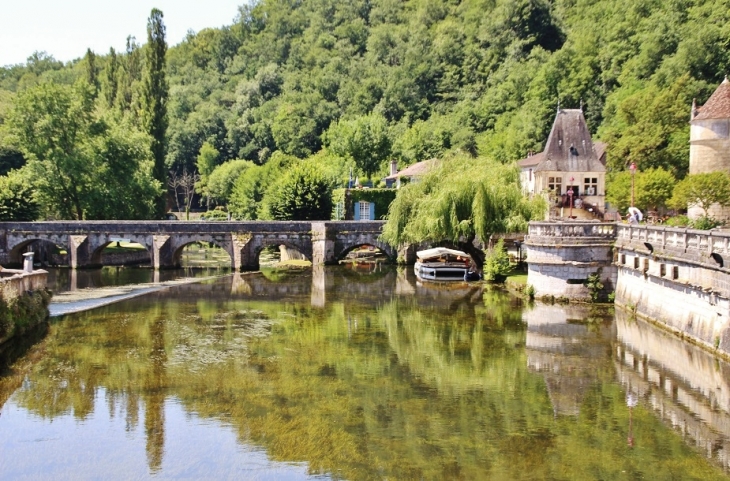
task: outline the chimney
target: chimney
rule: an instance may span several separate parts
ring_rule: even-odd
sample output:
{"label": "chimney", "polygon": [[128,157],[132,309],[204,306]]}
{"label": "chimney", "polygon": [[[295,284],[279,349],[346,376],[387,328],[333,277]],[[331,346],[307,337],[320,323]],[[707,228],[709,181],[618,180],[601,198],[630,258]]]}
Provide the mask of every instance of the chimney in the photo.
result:
{"label": "chimney", "polygon": [[390,164],[390,176],[396,175],[398,171],[397,166],[397,160],[392,160]]}

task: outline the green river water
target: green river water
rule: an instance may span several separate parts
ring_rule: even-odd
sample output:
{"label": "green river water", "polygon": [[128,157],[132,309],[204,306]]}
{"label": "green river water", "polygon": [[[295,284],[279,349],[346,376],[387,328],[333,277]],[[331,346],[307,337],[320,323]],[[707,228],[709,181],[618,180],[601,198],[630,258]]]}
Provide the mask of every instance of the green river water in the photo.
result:
{"label": "green river water", "polygon": [[[573,480],[697,480],[730,479],[730,365],[624,314],[588,306],[530,305],[502,291],[460,283],[444,287],[418,283],[409,269],[336,267],[230,276],[166,289],[97,309],[53,319],[47,334],[0,377],[0,479],[124,479]],[[77,286],[150,281],[143,270],[105,270],[95,279],[75,279]],[[52,278],[57,290],[70,281],[63,271]]]}

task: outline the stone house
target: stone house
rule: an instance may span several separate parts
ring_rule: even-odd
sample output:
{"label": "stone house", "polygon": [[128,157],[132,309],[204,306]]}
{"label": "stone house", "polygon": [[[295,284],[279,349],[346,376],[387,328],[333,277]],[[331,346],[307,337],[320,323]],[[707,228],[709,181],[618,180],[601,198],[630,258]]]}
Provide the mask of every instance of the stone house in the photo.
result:
{"label": "stone house", "polygon": [[[702,107],[697,107],[694,101],[692,107],[690,125],[690,147],[689,170],[690,174],[706,173],[718,171],[730,173],[730,83],[726,77]],[[709,210],[709,215],[719,220],[730,220],[730,207],[723,208],[718,205],[714,205]],[[690,207],[687,214],[691,218],[697,218],[704,215],[704,211],[698,207]]]}
{"label": "stone house", "polygon": [[[591,215],[603,215],[605,203],[605,179],[606,175],[605,158],[606,144],[599,142],[593,142],[584,117],[582,109],[560,109],[557,113],[543,152],[532,154],[518,162],[522,187],[524,192],[530,195],[541,194],[550,195],[553,208],[570,207],[570,201],[579,210],[591,210]],[[560,211],[552,208],[554,215],[560,216]]]}

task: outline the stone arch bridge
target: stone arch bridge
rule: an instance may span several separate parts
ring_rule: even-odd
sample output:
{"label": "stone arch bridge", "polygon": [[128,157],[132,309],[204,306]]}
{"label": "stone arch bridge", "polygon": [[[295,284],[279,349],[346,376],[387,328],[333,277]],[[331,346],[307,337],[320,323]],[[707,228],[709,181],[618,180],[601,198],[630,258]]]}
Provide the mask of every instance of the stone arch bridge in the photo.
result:
{"label": "stone arch bridge", "polygon": [[121,238],[141,244],[149,252],[151,264],[155,269],[173,268],[179,266],[183,247],[194,242],[207,242],[215,244],[225,250],[231,258],[231,267],[235,270],[257,270],[259,266],[259,254],[265,247],[285,245],[300,252],[315,265],[335,263],[346,256],[351,250],[364,245],[376,246],[394,261],[397,254],[396,250],[379,240],[384,222],[380,221],[287,221],[271,222],[257,221],[235,222],[125,221],[60,221],[56,222],[0,222],[0,264],[18,264],[22,262],[22,253],[27,251],[32,244],[38,241],[49,242],[67,249],[70,268],[89,268],[102,266],[102,249]]}

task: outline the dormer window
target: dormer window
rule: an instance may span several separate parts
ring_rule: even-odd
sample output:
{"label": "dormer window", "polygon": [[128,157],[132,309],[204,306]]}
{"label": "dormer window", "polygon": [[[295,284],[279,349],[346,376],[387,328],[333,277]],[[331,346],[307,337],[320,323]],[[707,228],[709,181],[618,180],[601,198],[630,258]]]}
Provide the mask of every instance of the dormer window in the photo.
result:
{"label": "dormer window", "polygon": [[574,156],[578,156],[578,152],[574,145],[571,145],[570,148],[570,155]]}

